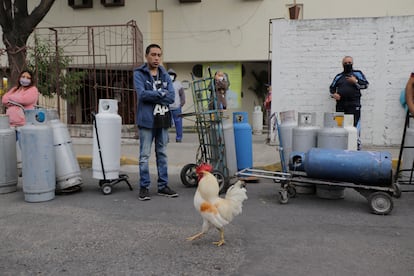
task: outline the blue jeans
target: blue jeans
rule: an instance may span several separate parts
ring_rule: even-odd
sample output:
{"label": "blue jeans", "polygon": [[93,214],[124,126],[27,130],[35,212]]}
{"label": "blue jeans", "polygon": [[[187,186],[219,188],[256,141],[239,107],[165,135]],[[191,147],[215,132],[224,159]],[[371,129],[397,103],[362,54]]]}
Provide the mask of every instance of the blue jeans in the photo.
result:
{"label": "blue jeans", "polygon": [[157,181],[159,190],[164,188],[168,183],[168,162],[167,155],[168,133],[168,128],[156,128],[152,129],[144,128],[139,127],[140,151],[139,161],[140,187],[149,188],[151,182],[149,170],[149,160],[150,156],[152,143],[155,139],[156,166],[157,164],[158,179]]}
{"label": "blue jeans", "polygon": [[173,121],[175,126],[176,132],[176,141],[181,141],[183,136],[183,132],[182,117],[178,116],[182,113],[181,107],[177,109],[171,110],[172,116]]}

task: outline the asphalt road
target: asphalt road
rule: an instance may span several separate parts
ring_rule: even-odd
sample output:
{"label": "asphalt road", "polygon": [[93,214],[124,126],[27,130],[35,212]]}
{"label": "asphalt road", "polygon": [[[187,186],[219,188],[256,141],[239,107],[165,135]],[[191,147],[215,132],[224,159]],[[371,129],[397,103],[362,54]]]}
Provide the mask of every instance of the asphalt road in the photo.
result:
{"label": "asphalt road", "polygon": [[[186,238],[200,231],[202,221],[192,204],[195,188],[184,188],[179,179],[179,166],[194,155],[192,145],[183,143],[178,145],[171,144],[170,150],[180,152],[184,155],[171,160],[170,185],[181,196],[171,199],[156,195],[155,184],[151,188],[152,200],[145,202],[138,201],[136,185],[138,178],[136,166],[122,166],[123,172],[129,175],[129,180],[135,191],[130,191],[124,182],[116,184],[111,195],[103,195],[90,168],[82,168],[83,183],[81,192],[57,196],[51,201],[36,203],[25,203],[20,180],[17,192],[0,195],[0,275],[7,275],[289,275],[350,275],[354,276],[379,275],[414,275],[414,193],[403,193],[402,197],[394,200],[394,209],[390,215],[382,216],[370,214],[366,199],[352,189],[345,190],[345,198],[336,200],[321,199],[314,195],[299,195],[284,205],[279,204],[277,196],[279,185],[268,179],[262,179],[257,183],[247,183],[248,198],[243,207],[243,213],[225,228],[226,244],[219,248],[211,243],[219,238],[218,231],[213,229],[201,239],[189,243]],[[257,154],[264,163],[266,157],[273,158],[273,153],[265,148],[259,148],[267,152]],[[157,176],[152,175],[154,184]]]}
{"label": "asphalt road", "polygon": [[[212,230],[200,240],[189,242],[185,238],[201,230],[201,219],[191,203],[195,188],[185,188],[178,180],[178,175],[171,175],[171,185],[181,196],[171,199],[155,195],[155,187],[151,187],[152,199],[146,203],[137,200],[137,189],[130,191],[125,183],[121,182],[114,187],[112,194],[106,196],[101,193],[97,180],[91,178],[91,169],[82,169],[84,182],[82,191],[74,194],[57,196],[51,201],[40,203],[26,203],[20,185],[17,192],[0,196],[0,275],[296,275],[414,275],[414,194],[406,193],[399,199],[394,199],[394,211],[388,217],[370,214],[366,200],[353,190],[346,190],[345,199],[335,200],[321,199],[314,195],[299,195],[284,206],[277,202],[278,185],[268,180],[247,184],[249,198],[244,204],[243,213],[225,228],[226,245],[217,247],[211,243],[219,238],[218,231]],[[137,174],[129,173],[131,183],[137,183]]]}

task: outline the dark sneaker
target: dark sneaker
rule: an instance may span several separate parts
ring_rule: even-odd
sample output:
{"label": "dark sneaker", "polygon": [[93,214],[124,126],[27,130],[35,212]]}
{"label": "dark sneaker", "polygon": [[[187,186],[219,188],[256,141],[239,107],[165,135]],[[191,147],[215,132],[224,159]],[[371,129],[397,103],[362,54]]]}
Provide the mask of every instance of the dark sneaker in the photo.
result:
{"label": "dark sneaker", "polygon": [[171,190],[168,186],[165,186],[163,189],[159,190],[158,191],[158,195],[160,195],[173,198],[174,197],[178,197],[178,195],[175,191]]}
{"label": "dark sneaker", "polygon": [[141,187],[140,190],[138,199],[142,201],[150,200],[151,199],[149,195],[149,190],[147,188]]}

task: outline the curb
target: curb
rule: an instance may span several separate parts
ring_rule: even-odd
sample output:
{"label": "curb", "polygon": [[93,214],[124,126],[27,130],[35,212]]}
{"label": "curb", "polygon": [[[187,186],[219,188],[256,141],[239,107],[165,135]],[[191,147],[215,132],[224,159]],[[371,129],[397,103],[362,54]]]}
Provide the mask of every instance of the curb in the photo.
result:
{"label": "curb", "polygon": [[[79,165],[82,168],[91,168],[92,166],[92,156],[88,155],[78,155],[77,158]],[[121,166],[124,165],[138,165],[139,163],[137,159],[135,158],[128,157],[124,156],[121,156],[120,161]]]}

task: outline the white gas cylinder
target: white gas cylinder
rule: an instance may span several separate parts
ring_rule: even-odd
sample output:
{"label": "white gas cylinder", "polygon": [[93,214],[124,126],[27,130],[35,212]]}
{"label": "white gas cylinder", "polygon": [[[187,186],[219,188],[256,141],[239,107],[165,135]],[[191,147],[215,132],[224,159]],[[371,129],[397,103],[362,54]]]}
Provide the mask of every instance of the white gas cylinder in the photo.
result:
{"label": "white gas cylinder", "polygon": [[117,114],[118,108],[118,104],[117,100],[109,99],[99,99],[99,112],[95,115],[93,134],[93,157],[92,162],[93,174],[93,178],[98,179],[119,179],[121,148],[121,136],[122,118]]}
{"label": "white gas cylinder", "polygon": [[358,128],[354,127],[354,115],[352,114],[344,114],[344,118],[343,125],[344,129],[346,129],[348,133],[348,145],[347,149],[350,150],[357,150],[358,143],[357,139],[358,139],[357,129]]}
{"label": "white gas cylinder", "polygon": [[253,130],[253,134],[259,135],[262,134],[263,128],[263,113],[261,109],[261,106],[256,106],[254,107],[253,118],[253,124],[252,128]]}

